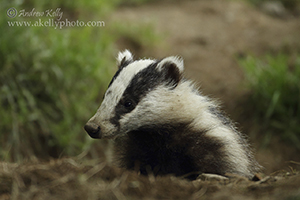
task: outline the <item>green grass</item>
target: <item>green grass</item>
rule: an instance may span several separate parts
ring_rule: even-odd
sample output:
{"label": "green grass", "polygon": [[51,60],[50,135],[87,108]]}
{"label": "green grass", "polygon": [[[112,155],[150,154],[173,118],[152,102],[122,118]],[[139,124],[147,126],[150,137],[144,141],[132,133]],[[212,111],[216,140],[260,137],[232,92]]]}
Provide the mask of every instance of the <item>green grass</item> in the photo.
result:
{"label": "green grass", "polygon": [[[96,108],[95,99],[101,96],[112,72],[109,68],[115,64],[110,60],[113,51],[109,44],[114,41],[109,33],[104,31],[105,27],[76,27],[59,30],[52,27],[8,27],[7,22],[8,18],[1,18],[0,26],[2,31],[0,38],[0,48],[1,72],[0,89],[1,93],[0,100],[1,106],[0,111],[1,119],[0,123],[1,135],[0,155],[2,159],[18,160],[32,155],[40,157],[49,155],[57,156],[63,151],[67,154],[80,152],[84,146],[85,136],[82,131],[82,125],[89,117],[89,113]],[[4,9],[0,9],[2,13],[6,13]],[[23,20],[19,18],[15,20]]]}
{"label": "green grass", "polygon": [[300,149],[300,128],[299,124],[300,116],[300,54],[295,59],[284,54],[280,54],[275,56],[269,55],[261,59],[249,56],[244,59],[240,60],[240,64],[244,70],[251,93],[251,97],[249,102],[254,108],[255,116],[258,122],[265,131],[265,137],[271,137],[275,134],[277,134],[284,140]]}
{"label": "green grass", "polygon": [[123,35],[133,38],[137,42],[145,41],[142,45],[147,45],[155,39],[147,26],[138,26],[126,30],[123,26],[110,24],[103,27],[66,27],[62,29],[56,29],[52,27],[9,27],[6,21],[18,21],[22,20],[31,21],[38,20],[34,18],[23,18],[17,17],[13,19],[6,16],[7,8],[14,7],[18,10],[25,9],[29,11],[34,7],[38,12],[52,8],[61,8],[64,18],[70,17],[69,20],[79,20],[86,21],[101,20],[105,21],[106,17],[119,2],[107,0],[103,1],[52,1],[47,3],[42,1],[32,0],[21,3],[5,0],[0,10],[5,17],[0,18],[0,123],[0,160],[19,161],[33,157],[42,158],[65,156],[73,156],[90,149],[92,141],[83,130],[83,125],[96,111],[102,99],[103,94],[116,68],[115,59],[116,50],[114,45],[118,38]]}

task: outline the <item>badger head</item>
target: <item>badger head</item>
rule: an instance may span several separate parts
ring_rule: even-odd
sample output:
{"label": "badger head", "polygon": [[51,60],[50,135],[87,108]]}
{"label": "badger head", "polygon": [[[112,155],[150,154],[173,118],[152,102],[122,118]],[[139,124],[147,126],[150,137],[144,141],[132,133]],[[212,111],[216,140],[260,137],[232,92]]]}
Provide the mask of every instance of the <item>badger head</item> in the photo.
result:
{"label": "badger head", "polygon": [[94,116],[88,121],[84,128],[89,135],[93,138],[113,138],[144,127],[150,127],[158,123],[162,124],[167,123],[173,120],[169,113],[174,109],[174,105],[169,103],[173,101],[174,95],[174,91],[178,85],[182,80],[183,69],[184,69],[182,59],[173,56],[165,58],[161,60],[144,59],[138,60],[134,60],[132,54],[127,50],[118,54],[117,61],[119,69],[112,79],[105,94],[101,105]]}

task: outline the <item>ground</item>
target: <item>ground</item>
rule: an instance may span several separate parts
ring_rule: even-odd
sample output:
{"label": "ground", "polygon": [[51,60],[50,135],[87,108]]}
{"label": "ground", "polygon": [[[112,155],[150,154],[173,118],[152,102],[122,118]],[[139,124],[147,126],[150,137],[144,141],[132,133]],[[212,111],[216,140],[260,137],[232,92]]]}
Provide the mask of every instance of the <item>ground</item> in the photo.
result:
{"label": "ground", "polygon": [[19,164],[15,163],[0,163],[0,199],[136,199],[300,199],[300,174],[298,170],[300,165],[299,152],[275,139],[269,149],[261,148],[259,138],[253,138],[251,134],[259,125],[254,125],[242,108],[246,106],[243,102],[249,93],[244,85],[244,75],[237,62],[238,58],[250,54],[260,56],[271,52],[287,51],[292,53],[299,52],[300,46],[299,34],[300,30],[300,21],[299,17],[287,14],[272,16],[261,10],[242,1],[211,0],[207,1],[175,1],[165,0],[134,7],[130,6],[123,6],[112,14],[109,21],[116,21],[126,24],[151,24],[156,32],[162,37],[161,44],[149,47],[138,44],[130,38],[121,38],[115,46],[120,49],[130,48],[137,57],[152,57],[159,58],[171,55],[179,55],[184,58],[187,76],[199,82],[204,93],[223,102],[224,109],[238,123],[238,127],[249,136],[252,144],[257,150],[255,156],[260,164],[266,168],[254,181],[228,174],[228,180],[203,177],[194,181],[190,181],[170,175],[162,177],[142,176],[134,172],[125,171],[116,167],[105,159],[91,160],[81,158],[64,158],[43,162],[39,161]]}
{"label": "ground", "polygon": [[158,199],[241,199],[254,199],[258,200],[262,199],[299,199],[300,195],[300,173],[291,171],[278,173],[271,176],[267,176],[258,181],[250,181],[242,177],[231,175],[227,179],[223,179],[205,176],[200,179],[193,181],[186,180],[172,176],[156,177],[150,176],[146,177],[133,172],[124,171],[109,165],[104,161],[89,161],[89,163],[84,163],[79,159],[70,158],[66,159],[53,160],[46,163],[34,163],[18,165],[19,164],[0,163],[0,200],[13,199],[28,199],[32,200],[57,199],[93,199],[109,200],[114,199],[120,200],[127,199],[134,199],[138,200],[143,199],[151,200]]}

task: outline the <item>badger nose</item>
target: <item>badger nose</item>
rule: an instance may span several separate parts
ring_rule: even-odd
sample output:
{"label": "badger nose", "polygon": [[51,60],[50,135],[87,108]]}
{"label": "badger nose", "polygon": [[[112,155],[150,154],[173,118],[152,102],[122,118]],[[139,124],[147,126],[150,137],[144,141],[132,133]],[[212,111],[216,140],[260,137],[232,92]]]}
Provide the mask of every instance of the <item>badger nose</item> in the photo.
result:
{"label": "badger nose", "polygon": [[87,123],[84,127],[85,131],[89,134],[89,136],[96,139],[96,138],[100,138],[100,126],[99,126],[96,124],[92,122],[87,122]]}

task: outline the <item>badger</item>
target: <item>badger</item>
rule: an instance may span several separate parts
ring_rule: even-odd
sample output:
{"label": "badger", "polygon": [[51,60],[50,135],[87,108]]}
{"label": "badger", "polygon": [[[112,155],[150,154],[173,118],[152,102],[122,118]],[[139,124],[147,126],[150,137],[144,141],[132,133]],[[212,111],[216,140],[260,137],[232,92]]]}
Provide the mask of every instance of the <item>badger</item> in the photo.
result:
{"label": "badger", "polygon": [[219,109],[219,105],[213,100],[203,95],[191,80],[187,80],[183,75],[184,67],[183,58],[172,56],[157,60],[153,59],[141,59],[135,60],[129,49],[119,53],[117,57],[118,69],[110,82],[101,104],[95,115],[91,117],[84,127],[85,131],[93,138],[104,139],[114,139],[115,154],[120,166],[129,170],[134,170],[145,175],[152,174],[156,176],[170,174],[194,179],[201,173],[217,174],[223,176],[227,174],[235,174],[250,178],[260,170],[260,166],[255,160],[246,138],[235,127],[229,118]]}

